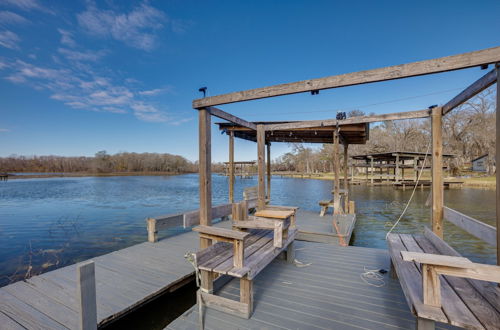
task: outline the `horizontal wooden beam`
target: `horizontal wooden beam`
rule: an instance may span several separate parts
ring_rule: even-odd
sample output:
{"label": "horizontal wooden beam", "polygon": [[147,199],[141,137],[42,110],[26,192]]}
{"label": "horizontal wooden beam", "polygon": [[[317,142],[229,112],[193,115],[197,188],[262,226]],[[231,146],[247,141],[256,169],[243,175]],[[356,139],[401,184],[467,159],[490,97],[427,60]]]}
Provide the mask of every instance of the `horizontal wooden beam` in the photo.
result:
{"label": "horizontal wooden beam", "polygon": [[[397,113],[354,117],[343,120],[330,119],[322,120],[316,120],[279,124],[275,124],[265,125],[266,131],[281,130],[314,127],[329,126],[333,126],[338,123],[340,126],[349,124],[353,124],[377,122],[393,120],[414,119],[430,117],[430,110],[426,109],[427,110],[421,110]],[[342,131],[342,127],[340,127],[340,131]]]}
{"label": "horizontal wooden beam", "polygon": [[465,102],[476,95],[495,83],[497,78],[495,68],[480,78],[448,102],[442,107],[442,111],[443,115],[444,115]]}
{"label": "horizontal wooden beam", "polygon": [[448,207],[444,207],[444,219],[452,223],[466,231],[472,235],[484,241],[492,246],[496,246],[496,239],[497,229],[490,225],[482,222],[457,211]]}
{"label": "horizontal wooden beam", "polygon": [[255,130],[257,129],[257,126],[253,123],[247,121],[228,113],[220,109],[213,107],[208,107],[207,109],[210,113],[212,115],[239,125]]}
{"label": "horizontal wooden beam", "polygon": [[311,91],[335,88],[354,85],[398,79],[409,77],[443,72],[500,62],[500,47],[496,47],[487,49],[434,59],[387,67],[372,70],[362,71],[316,79],[307,80],[236,92],[193,100],[193,107],[198,109],[204,107],[245,101]]}

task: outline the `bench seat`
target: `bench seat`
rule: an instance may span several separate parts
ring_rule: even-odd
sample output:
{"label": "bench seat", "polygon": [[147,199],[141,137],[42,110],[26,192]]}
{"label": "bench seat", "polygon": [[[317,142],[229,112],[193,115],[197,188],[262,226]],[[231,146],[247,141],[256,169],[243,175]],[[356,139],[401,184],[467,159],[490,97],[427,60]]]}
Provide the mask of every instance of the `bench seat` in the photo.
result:
{"label": "bench seat", "polygon": [[417,316],[417,328],[433,329],[435,321],[449,324],[460,327],[472,329],[500,329],[500,291],[494,283],[447,275],[439,275],[440,296],[441,302],[439,307],[424,303],[422,267],[418,262],[410,262],[403,260],[402,251],[412,252],[454,257],[458,260],[461,255],[426,227],[424,235],[390,234],[387,239],[391,258],[391,275],[398,277],[405,295],[408,304],[413,314]]}

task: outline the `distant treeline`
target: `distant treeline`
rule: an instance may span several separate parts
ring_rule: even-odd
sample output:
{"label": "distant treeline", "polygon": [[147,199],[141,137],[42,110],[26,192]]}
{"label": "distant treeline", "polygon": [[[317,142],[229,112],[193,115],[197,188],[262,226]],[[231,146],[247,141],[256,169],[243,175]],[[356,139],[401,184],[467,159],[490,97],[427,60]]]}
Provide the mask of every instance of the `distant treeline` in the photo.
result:
{"label": "distant treeline", "polygon": [[197,171],[198,166],[181,156],[166,153],[162,154],[154,153],[135,153],[123,152],[111,155],[104,151],[99,151],[92,157],[73,157],[51,156],[13,156],[0,158],[0,172],[47,172],[56,173],[60,172],[69,173],[81,172],[94,173],[144,172],[158,172],[185,173]]}

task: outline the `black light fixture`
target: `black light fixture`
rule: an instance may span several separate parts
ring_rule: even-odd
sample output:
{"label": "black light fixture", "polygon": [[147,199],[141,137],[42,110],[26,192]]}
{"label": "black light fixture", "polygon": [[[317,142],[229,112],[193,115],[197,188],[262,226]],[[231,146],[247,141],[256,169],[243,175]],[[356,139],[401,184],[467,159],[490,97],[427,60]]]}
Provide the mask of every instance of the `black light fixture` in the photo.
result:
{"label": "black light fixture", "polygon": [[480,66],[481,70],[485,70],[489,68],[487,67],[490,65],[486,64],[484,64]]}
{"label": "black light fixture", "polygon": [[310,94],[311,92],[311,95],[318,95],[319,94],[319,90],[311,90]]}
{"label": "black light fixture", "polygon": [[203,97],[207,97],[206,96],[207,87],[203,87],[199,88],[198,92],[199,90],[199,92],[203,92]]}

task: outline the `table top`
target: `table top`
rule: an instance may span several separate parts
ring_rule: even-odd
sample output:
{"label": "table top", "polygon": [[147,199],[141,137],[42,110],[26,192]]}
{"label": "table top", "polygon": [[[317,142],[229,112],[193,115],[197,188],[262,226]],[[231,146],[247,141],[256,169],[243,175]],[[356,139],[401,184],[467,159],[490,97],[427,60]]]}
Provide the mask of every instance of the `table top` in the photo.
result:
{"label": "table top", "polygon": [[279,219],[286,219],[293,215],[296,212],[293,210],[260,210],[262,211],[258,211],[253,215],[260,217],[272,218]]}

